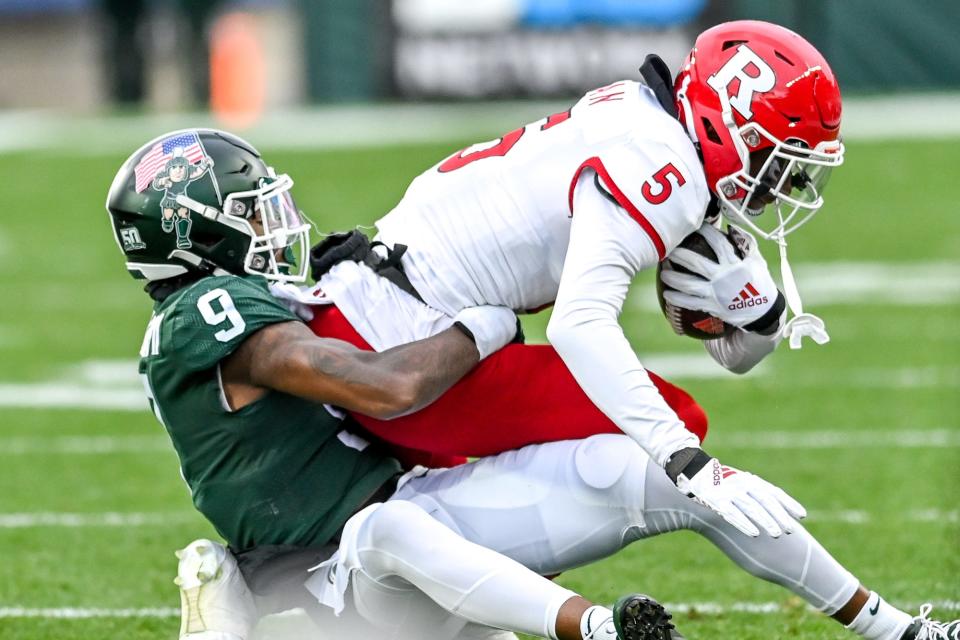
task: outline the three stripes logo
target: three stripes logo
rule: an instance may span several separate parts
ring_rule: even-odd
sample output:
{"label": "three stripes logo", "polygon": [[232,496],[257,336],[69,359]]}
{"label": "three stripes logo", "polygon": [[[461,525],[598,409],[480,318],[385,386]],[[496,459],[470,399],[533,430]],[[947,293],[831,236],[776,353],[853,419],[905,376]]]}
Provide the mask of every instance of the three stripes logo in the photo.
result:
{"label": "three stripes logo", "polygon": [[768,303],[768,297],[761,295],[751,282],[748,282],[740,292],[738,296],[734,297],[728,306],[728,310],[737,310],[762,305]]}
{"label": "three stripes logo", "polygon": [[692,323],[693,327],[708,334],[715,335],[720,335],[724,333],[725,325],[721,319],[712,316],[708,316],[700,320]]}

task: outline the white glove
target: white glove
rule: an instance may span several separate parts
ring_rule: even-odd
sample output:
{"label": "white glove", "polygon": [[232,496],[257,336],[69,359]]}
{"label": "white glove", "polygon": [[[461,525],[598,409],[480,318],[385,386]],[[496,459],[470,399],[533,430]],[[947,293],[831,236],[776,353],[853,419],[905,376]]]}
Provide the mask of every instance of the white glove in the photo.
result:
{"label": "white glove", "polygon": [[[704,311],[732,325],[754,331],[766,329],[779,319],[785,304],[768,270],[766,262],[758,250],[753,236],[731,225],[730,232],[744,256],[740,258],[726,236],[710,223],[704,223],[699,231],[719,258],[719,264],[689,249],[678,247],[671,252],[664,263],[661,275],[663,282],[676,291],[664,290],[664,299],[672,305],[686,309]],[[692,271],[693,275],[674,270],[671,263]]]}
{"label": "white glove", "polygon": [[474,341],[477,347],[481,360],[514,340],[519,335],[519,324],[515,312],[505,307],[488,305],[467,308],[460,311],[454,318],[454,323],[459,324]]}
{"label": "white glove", "polygon": [[[716,512],[731,525],[746,535],[753,537],[759,536],[760,528],[773,538],[778,538],[784,533],[792,533],[796,519],[807,517],[805,508],[782,490],[757,476],[723,465],[700,449],[684,449],[672,456],[666,467],[668,475],[673,479],[679,490],[700,504]],[[682,468],[678,472],[676,467],[682,464]]]}

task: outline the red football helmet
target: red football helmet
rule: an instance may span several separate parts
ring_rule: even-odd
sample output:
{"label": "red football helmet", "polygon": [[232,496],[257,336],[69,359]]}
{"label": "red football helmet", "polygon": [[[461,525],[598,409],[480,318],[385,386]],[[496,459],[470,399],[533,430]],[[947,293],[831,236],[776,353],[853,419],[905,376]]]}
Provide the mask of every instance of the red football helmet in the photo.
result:
{"label": "red football helmet", "polygon": [[[840,137],[841,97],[837,80],[823,56],[805,39],[784,27],[760,21],[736,21],[718,25],[699,35],[675,82],[679,114],[692,139],[700,148],[709,189],[718,197],[722,212],[736,223],[746,225],[761,236],[783,243],[783,237],[807,221],[823,205],[822,192],[832,168],[843,163],[843,149]],[[757,217],[768,204],[774,204],[778,217],[759,227]]]}

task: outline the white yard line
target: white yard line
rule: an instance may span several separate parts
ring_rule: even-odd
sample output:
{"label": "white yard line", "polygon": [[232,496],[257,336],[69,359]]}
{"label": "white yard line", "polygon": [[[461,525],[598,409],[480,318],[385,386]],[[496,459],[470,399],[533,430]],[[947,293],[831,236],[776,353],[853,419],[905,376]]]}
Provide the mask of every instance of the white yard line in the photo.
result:
{"label": "white yard line", "polygon": [[171,618],[180,616],[180,609],[169,607],[143,608],[122,608],[118,609],[102,608],[80,608],[68,607],[48,608],[0,607],[0,618],[29,618],[52,619],[80,619],[103,618]]}
{"label": "white yard line", "polygon": [[864,303],[905,306],[926,305],[956,305],[960,299],[960,262],[944,262],[896,263],[887,262],[851,262],[801,263],[796,269],[798,283],[802,289],[805,301],[821,304],[847,304]]}
{"label": "white yard line", "polygon": [[[811,510],[804,522],[810,521],[816,523],[824,522],[833,523],[837,522],[852,525],[862,525],[869,524],[875,521],[889,522],[888,516],[878,517],[864,510],[831,510],[825,511]],[[928,523],[939,524],[957,524],[960,520],[960,513],[956,510],[924,509],[914,509],[902,513],[897,516],[897,522],[906,522],[918,524]]]}
{"label": "white yard line", "polygon": [[[748,431],[717,428],[710,436],[714,446],[736,449],[760,450],[857,449],[945,449],[960,448],[960,431],[953,429],[912,429],[886,430],[882,428],[867,430],[838,426],[814,431],[760,429]],[[78,436],[13,436],[0,438],[0,458],[8,456],[61,454],[66,455],[142,454],[168,453],[174,450],[165,434],[112,436],[104,435]]]}
{"label": "white yard line", "polygon": [[[695,612],[700,614],[717,615],[729,613],[773,614],[782,612],[794,608],[783,602],[739,602],[729,603],[707,602],[681,602],[677,603],[663,603],[670,612],[686,614]],[[949,600],[931,601],[936,610],[954,611],[960,609],[960,601]],[[922,603],[918,601],[913,603],[892,603],[907,611],[917,611]]]}
{"label": "white yard line", "polygon": [[138,371],[138,361],[134,359],[115,359],[111,360],[94,359],[81,362],[65,371],[63,377],[65,381],[76,380],[86,385],[97,386],[109,386],[124,385],[138,389],[142,388]]}
{"label": "white yard line", "polygon": [[[745,375],[741,376],[728,372],[710,358],[705,352],[663,353],[641,353],[641,362],[650,370],[665,378],[673,380],[717,380],[734,381],[749,378],[766,387],[774,388],[787,384],[792,388],[810,388],[828,385],[834,388],[877,389],[960,388],[960,367],[948,366],[913,367],[843,368],[825,372],[811,372],[792,375],[788,380],[771,374],[772,363],[763,363]],[[149,411],[148,403],[138,383],[129,384],[125,381],[114,386],[52,380],[36,383],[0,383],[0,408],[92,410],[105,410],[140,413]]]}
{"label": "white yard line", "polygon": [[191,512],[132,512],[128,513],[114,512],[92,513],[33,512],[23,513],[0,513],[0,529],[13,529],[43,527],[77,528],[96,527],[121,527],[154,526],[195,522],[199,516]]}
{"label": "white yard line", "polygon": [[[166,607],[138,608],[86,608],[64,607],[48,608],[0,607],[0,618],[75,619],[112,618],[175,618],[180,616],[180,608]],[[776,614],[795,608],[785,602],[734,602],[730,603],[712,602],[678,602],[665,603],[665,607],[672,612],[682,614],[697,613],[707,615],[720,615],[730,613],[742,613],[763,615]],[[934,611],[960,611],[960,602],[952,600],[936,600],[931,603],[934,607]],[[923,603],[919,602],[905,603],[895,602],[894,605],[915,613]]]}
{"label": "white yard line", "polygon": [[133,359],[104,360],[93,359],[65,367],[61,374],[39,383],[12,383],[0,384],[0,407],[25,408],[98,409],[124,411],[150,411],[138,373],[138,361]]}
{"label": "white yard line", "polygon": [[0,456],[41,454],[96,455],[101,454],[174,452],[168,437],[161,435],[156,436],[73,436],[35,437],[31,436],[0,438]]}
{"label": "white yard line", "polygon": [[690,353],[645,353],[639,354],[643,366],[660,376],[669,380],[685,379],[708,380],[714,379],[727,380],[762,377],[764,373],[769,373],[768,363],[762,363],[747,373],[742,375],[733,374],[714,361],[705,351]]}
{"label": "white yard line", "polygon": [[0,384],[0,407],[58,409],[95,409],[139,412],[150,411],[142,389],[103,389],[82,385],[46,382],[37,384]]}
{"label": "white yard line", "polygon": [[960,429],[924,429],[886,430],[881,427],[874,429],[852,429],[839,426],[815,431],[799,430],[778,430],[732,431],[720,428],[711,433],[711,441],[718,446],[742,449],[810,449],[887,448],[891,449],[912,448],[960,448]]}
{"label": "white yard line", "polygon": [[[44,512],[0,513],[0,529],[49,528],[126,528],[131,527],[186,524],[197,521],[200,516],[196,513],[185,511],[169,512],[118,512],[84,513]],[[817,523],[837,522],[852,525],[866,525],[876,521],[887,521],[887,515],[878,516],[868,511],[853,509],[811,511],[806,521]],[[960,511],[932,508],[909,510],[898,515],[898,521],[917,524],[957,524],[960,520]]]}
{"label": "white yard line", "polygon": [[[771,363],[762,363],[745,375],[736,375],[725,370],[704,352],[694,353],[641,353],[641,361],[648,369],[667,379],[676,381],[689,380],[710,380],[733,381],[749,378],[768,388],[776,388],[788,383],[791,388],[813,388],[828,385],[834,388],[887,390],[960,388],[960,367],[942,366],[918,367],[843,368],[827,372],[816,372],[794,375],[787,380],[770,374]],[[125,384],[114,387],[65,382],[46,381],[38,383],[0,383],[0,408],[59,410],[96,410],[143,413],[150,410],[142,389]]]}

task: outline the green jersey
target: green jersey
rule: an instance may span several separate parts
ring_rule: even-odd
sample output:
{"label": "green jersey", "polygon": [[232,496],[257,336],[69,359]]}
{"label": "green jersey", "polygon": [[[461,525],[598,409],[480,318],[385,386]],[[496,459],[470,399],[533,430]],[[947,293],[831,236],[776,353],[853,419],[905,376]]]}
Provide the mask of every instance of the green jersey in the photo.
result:
{"label": "green jersey", "polygon": [[344,423],[321,404],[275,391],[236,411],[229,410],[220,383],[220,363],[251,335],[270,324],[299,320],[270,294],[265,280],[259,277],[209,276],[175,293],[156,305],[141,348],[140,370],[154,411],[172,440],[195,505],[237,551],[263,545],[315,546],[327,543],[350,516],[399,469],[399,464],[346,432]]}

